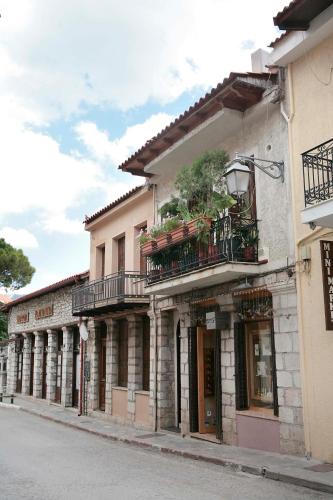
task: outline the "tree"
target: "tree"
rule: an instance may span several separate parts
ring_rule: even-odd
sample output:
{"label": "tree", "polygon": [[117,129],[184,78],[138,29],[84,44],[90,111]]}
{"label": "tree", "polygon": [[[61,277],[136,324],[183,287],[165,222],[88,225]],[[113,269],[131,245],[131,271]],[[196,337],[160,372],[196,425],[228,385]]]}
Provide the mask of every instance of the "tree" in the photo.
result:
{"label": "tree", "polygon": [[35,270],[30,264],[29,260],[23,253],[21,249],[17,249],[9,244],[2,238],[0,238],[0,287],[13,289],[11,290],[16,290],[25,286],[30,283]]}
{"label": "tree", "polygon": [[5,313],[1,312],[0,313],[0,341],[5,339],[8,338],[8,332],[7,317]]}

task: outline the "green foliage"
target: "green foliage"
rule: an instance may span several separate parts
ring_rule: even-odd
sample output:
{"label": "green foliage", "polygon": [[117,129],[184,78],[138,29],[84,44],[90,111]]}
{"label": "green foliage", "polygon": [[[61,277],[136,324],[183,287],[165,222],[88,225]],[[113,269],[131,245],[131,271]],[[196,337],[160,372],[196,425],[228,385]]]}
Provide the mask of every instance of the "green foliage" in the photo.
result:
{"label": "green foliage", "polygon": [[7,315],[4,313],[0,312],[0,340],[3,340],[8,338],[8,328]]}
{"label": "green foliage", "polygon": [[175,185],[179,192],[180,198],[180,204],[183,203],[190,211],[193,218],[200,214],[214,218],[218,217],[219,213],[232,206],[235,202],[232,197],[225,192],[225,187],[224,177],[226,168],[229,158],[226,152],[222,150],[211,151],[206,152],[198,158],[190,165],[183,167],[177,175]]}
{"label": "green foliage", "polygon": [[138,237],[139,244],[142,245],[152,240],[151,235],[145,232],[142,232]]}
{"label": "green foliage", "polygon": [[5,242],[4,238],[0,238],[0,287],[9,288],[15,290],[23,287],[30,283],[35,270],[30,264],[29,260],[23,253],[21,249],[17,249]]}
{"label": "green foliage", "polygon": [[174,217],[166,220],[165,221],[162,226],[163,230],[163,232],[167,233],[175,229],[179,228],[182,224],[182,223],[178,218]]}
{"label": "green foliage", "polygon": [[175,217],[179,215],[180,213],[179,207],[180,201],[178,197],[172,196],[170,201],[166,202],[164,205],[163,204],[159,210],[162,219],[164,219],[168,217]]}

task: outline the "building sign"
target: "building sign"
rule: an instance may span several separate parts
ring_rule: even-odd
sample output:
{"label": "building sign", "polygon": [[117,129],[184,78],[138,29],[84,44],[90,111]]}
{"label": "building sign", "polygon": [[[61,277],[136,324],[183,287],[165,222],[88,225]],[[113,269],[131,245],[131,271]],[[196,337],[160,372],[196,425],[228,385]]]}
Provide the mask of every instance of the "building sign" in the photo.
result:
{"label": "building sign", "polygon": [[49,305],[39,309],[36,309],[35,314],[35,319],[38,320],[48,317],[53,316],[53,305]]}
{"label": "building sign", "polygon": [[227,312],[217,311],[213,311],[215,312],[206,312],[206,326],[207,330],[228,330],[230,327],[230,314]]}
{"label": "building sign", "polygon": [[323,276],[323,281],[324,303],[325,308],[326,328],[328,330],[333,330],[333,242],[329,241],[320,241],[321,249],[322,268]]}
{"label": "building sign", "polygon": [[23,324],[29,322],[29,312],[25,312],[17,315],[17,324]]}

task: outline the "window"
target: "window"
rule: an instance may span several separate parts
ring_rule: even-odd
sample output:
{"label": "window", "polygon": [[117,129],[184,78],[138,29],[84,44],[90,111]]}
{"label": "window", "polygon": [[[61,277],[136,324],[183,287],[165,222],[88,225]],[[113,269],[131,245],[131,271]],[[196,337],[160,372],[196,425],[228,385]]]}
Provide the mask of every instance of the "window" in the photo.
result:
{"label": "window", "polygon": [[249,398],[249,407],[264,407],[273,408],[273,367],[271,335],[271,327],[270,322],[262,322],[247,323],[245,330],[246,332],[247,368],[247,375]]}
{"label": "window", "polygon": [[118,354],[118,387],[127,387],[128,383],[128,325],[127,320],[119,320],[119,331]]}
{"label": "window", "polygon": [[149,382],[150,376],[150,322],[149,317],[145,316],[143,319],[142,340],[143,351],[142,358],[142,389],[145,391],[149,391],[150,386]]}
{"label": "window", "polygon": [[240,410],[253,409],[251,410],[266,409],[274,409],[274,414],[278,416],[278,406],[276,384],[275,358],[272,329],[272,325],[271,321],[248,321],[250,322],[234,323],[235,343],[235,360],[236,394],[236,409]]}

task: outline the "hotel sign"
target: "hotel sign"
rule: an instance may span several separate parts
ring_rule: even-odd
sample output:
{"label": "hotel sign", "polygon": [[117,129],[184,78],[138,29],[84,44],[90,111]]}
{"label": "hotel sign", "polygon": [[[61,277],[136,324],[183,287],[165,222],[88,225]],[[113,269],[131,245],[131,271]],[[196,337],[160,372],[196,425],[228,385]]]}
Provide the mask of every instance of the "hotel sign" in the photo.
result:
{"label": "hotel sign", "polygon": [[326,328],[328,330],[333,330],[333,241],[320,241],[322,263],[323,281],[324,304],[325,308]]}
{"label": "hotel sign", "polygon": [[53,316],[53,305],[49,305],[42,308],[35,310],[35,319],[38,320],[48,317]]}
{"label": "hotel sign", "polygon": [[29,322],[29,312],[25,312],[17,315],[17,324],[23,324]]}

